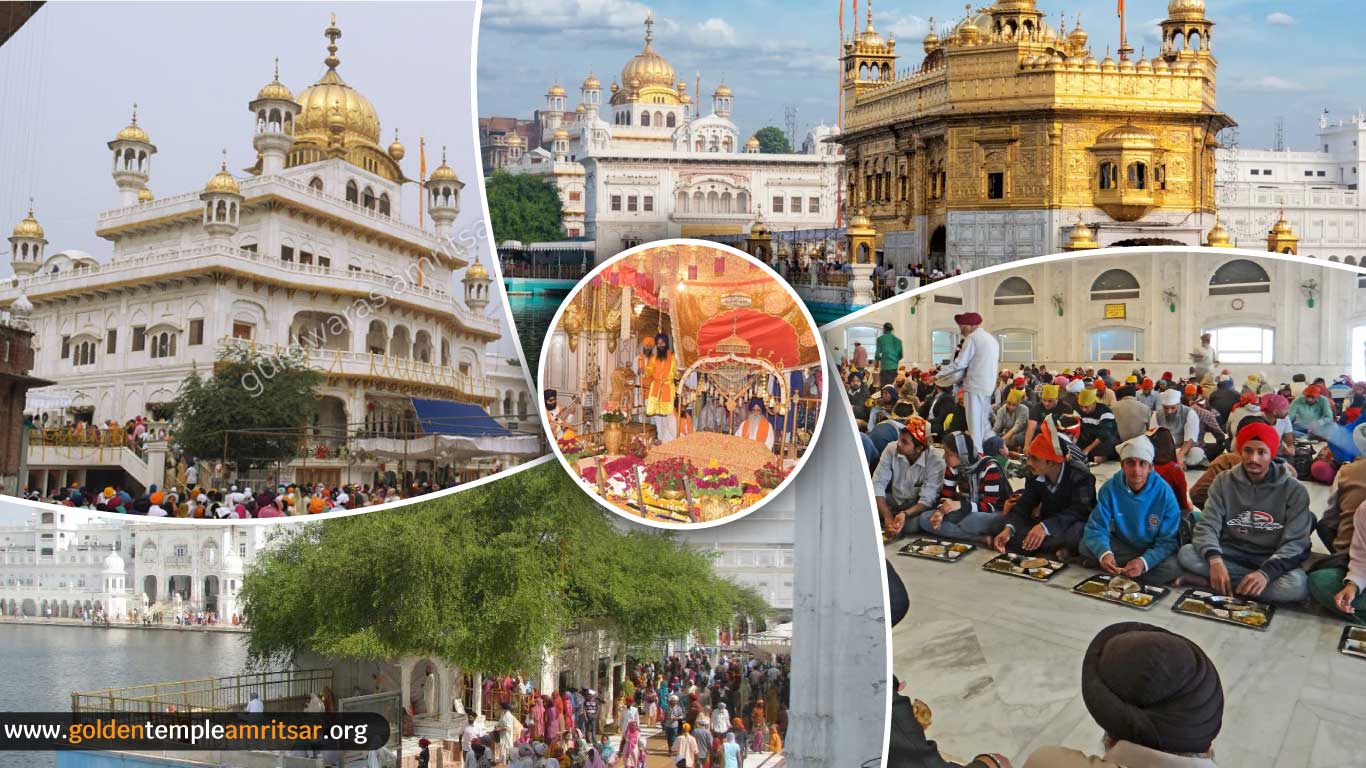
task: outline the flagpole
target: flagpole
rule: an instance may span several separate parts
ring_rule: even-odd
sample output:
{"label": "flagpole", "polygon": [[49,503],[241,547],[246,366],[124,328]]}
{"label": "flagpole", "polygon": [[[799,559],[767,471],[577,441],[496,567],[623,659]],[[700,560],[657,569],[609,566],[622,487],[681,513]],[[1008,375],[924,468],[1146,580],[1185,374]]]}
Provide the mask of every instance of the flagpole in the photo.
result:
{"label": "flagpole", "polygon": [[424,190],[422,186],[425,182],[426,174],[425,145],[425,138],[420,135],[419,147],[420,151],[419,186],[419,229],[425,229],[423,211],[424,213],[425,199]]}

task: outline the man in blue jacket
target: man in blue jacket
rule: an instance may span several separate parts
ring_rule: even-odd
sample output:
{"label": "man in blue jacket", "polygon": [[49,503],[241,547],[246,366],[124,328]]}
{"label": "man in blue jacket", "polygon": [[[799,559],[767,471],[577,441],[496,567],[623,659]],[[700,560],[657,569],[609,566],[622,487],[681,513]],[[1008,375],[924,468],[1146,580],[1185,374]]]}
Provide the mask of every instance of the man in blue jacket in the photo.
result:
{"label": "man in blue jacket", "polygon": [[1085,557],[1099,562],[1099,567],[1107,573],[1124,576],[1154,585],[1166,585],[1182,574],[1175,556],[1179,544],[1178,533],[1181,517],[1180,507],[1170,486],[1151,469],[1156,449],[1146,436],[1141,435],[1118,446],[1122,472],[1109,478],[1099,491],[1097,505],[1088,518],[1080,550]]}

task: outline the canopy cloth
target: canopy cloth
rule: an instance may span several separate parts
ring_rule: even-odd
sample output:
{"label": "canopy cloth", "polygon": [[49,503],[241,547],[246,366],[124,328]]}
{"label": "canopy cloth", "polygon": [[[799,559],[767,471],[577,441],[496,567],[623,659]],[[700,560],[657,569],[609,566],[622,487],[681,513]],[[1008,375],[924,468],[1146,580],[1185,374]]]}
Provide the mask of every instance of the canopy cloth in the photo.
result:
{"label": "canopy cloth", "polygon": [[355,449],[366,454],[388,459],[437,460],[464,459],[499,455],[538,456],[542,454],[541,437],[534,435],[511,435],[505,436],[488,436],[466,437],[447,435],[428,435],[407,440],[381,437],[360,439],[353,442]]}
{"label": "canopy cloth", "polygon": [[466,436],[505,436],[513,434],[492,418],[482,406],[451,401],[411,398],[420,427],[425,434],[436,434]]}

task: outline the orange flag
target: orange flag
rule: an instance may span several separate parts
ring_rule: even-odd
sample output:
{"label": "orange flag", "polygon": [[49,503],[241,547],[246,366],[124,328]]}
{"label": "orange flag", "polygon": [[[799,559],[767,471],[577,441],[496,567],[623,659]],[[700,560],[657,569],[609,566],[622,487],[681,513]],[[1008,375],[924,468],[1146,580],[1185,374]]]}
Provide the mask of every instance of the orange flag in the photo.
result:
{"label": "orange flag", "polygon": [[421,185],[425,180],[427,173],[425,155],[425,138],[420,136],[419,150],[420,158],[419,181],[419,227],[423,229],[423,213],[425,201],[425,190],[421,189]]}

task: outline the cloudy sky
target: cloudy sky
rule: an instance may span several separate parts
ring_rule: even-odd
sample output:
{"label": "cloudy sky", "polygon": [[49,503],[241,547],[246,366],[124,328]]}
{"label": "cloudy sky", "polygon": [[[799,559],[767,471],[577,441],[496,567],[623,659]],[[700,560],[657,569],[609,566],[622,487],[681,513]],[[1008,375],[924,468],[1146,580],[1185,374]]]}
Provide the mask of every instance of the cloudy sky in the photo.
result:
{"label": "cloudy sky", "polygon": [[[542,103],[545,90],[558,76],[574,98],[585,73],[593,68],[606,86],[642,44],[642,22],[648,7],[657,17],[655,46],[690,84],[700,70],[706,95],[722,75],[735,92],[736,121],[745,135],[765,125],[782,125],[786,105],[796,106],[802,129],[820,120],[835,121],[839,0],[820,3],[805,2],[700,0],[645,3],[632,0],[485,0],[478,69],[480,114],[527,116]],[[1360,78],[1366,59],[1358,40],[1360,24],[1342,24],[1341,4],[1322,0],[1208,0],[1214,22],[1214,51],[1219,63],[1219,103],[1241,126],[1241,145],[1251,148],[1271,146],[1276,117],[1283,117],[1291,147],[1313,148],[1318,115],[1326,108],[1342,119],[1360,107]],[[895,33],[906,56],[898,61],[903,68],[916,65],[930,16],[941,27],[964,18],[962,0],[875,0],[875,28]],[[1098,59],[1108,46],[1118,48],[1118,21],[1115,0],[1040,0],[1040,6],[1055,26],[1064,12],[1070,29],[1080,9]],[[1129,42],[1153,56],[1160,47],[1159,21],[1166,16],[1167,0],[1128,0]],[[846,32],[852,32],[852,0],[846,0]],[[860,26],[867,5],[859,4]]]}
{"label": "cloudy sky", "polygon": [[[252,117],[246,105],[272,76],[273,59],[279,56],[281,80],[297,94],[323,75],[329,12],[338,12],[340,75],[373,103],[380,117],[384,147],[397,131],[408,152],[401,165],[408,177],[418,177],[418,135],[426,135],[428,170],[439,164],[442,145],[448,145],[448,161],[466,183],[457,230],[475,225],[483,219],[470,86],[475,2],[431,3],[47,3],[0,51],[0,164],[6,179],[0,187],[0,224],[4,237],[24,214],[31,196],[49,242],[48,253],[77,248],[105,260],[112,245],[94,235],[97,213],[119,206],[118,191],[109,174],[111,160],[106,144],[129,120],[133,102],[138,104],[138,120],[157,147],[149,186],[160,198],[198,189],[217,171],[223,149],[227,149],[229,167],[240,179],[256,159],[251,143]],[[417,224],[417,184],[408,184],[403,197],[403,220]],[[0,275],[11,273],[6,259]]]}

